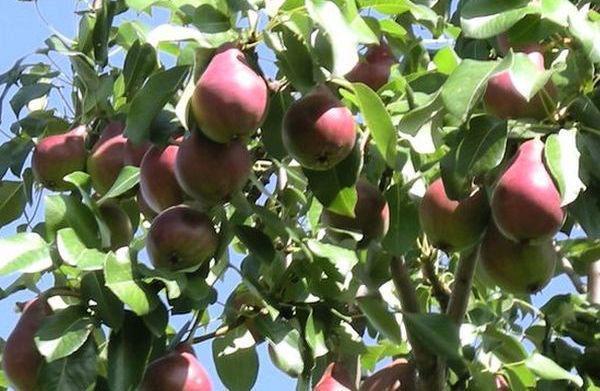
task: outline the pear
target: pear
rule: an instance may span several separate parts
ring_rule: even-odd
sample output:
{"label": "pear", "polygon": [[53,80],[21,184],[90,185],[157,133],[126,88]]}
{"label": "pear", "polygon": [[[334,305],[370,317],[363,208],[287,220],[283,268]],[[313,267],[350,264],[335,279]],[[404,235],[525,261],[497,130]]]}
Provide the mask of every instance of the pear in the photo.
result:
{"label": "pear", "polygon": [[76,171],[85,171],[87,152],[85,146],[86,127],[82,125],[74,128],[68,132],[63,134],[49,136],[44,138],[38,142],[33,151],[32,158],[32,169],[36,180],[42,184],[46,189],[57,191],[64,191],[72,188],[71,184],[63,180],[63,177]]}
{"label": "pear", "polygon": [[352,377],[345,367],[340,363],[334,362],[329,364],[318,383],[315,386],[313,391],[351,391],[356,390]]}
{"label": "pear", "polygon": [[226,143],[234,139],[246,137],[254,132],[262,123],[266,115],[268,104],[268,90],[265,80],[251,68],[242,52],[231,44],[226,44],[219,48],[198,81],[191,102],[192,111],[197,123],[204,134],[215,142]]}
{"label": "pear", "polygon": [[405,359],[396,359],[390,364],[366,378],[361,384],[360,391],[412,391],[416,390],[416,374],[415,367]]}
{"label": "pear", "polygon": [[140,168],[140,190],[144,200],[151,209],[158,213],[168,208],[182,203],[184,199],[184,193],[177,180],[175,174],[175,164],[179,148],[177,145],[169,145],[165,147],[153,146],[147,151],[142,160]]}
{"label": "pear", "polygon": [[206,262],[215,254],[220,240],[211,220],[206,214],[184,205],[169,208],[159,214],[153,221],[147,236],[146,245],[150,260],[155,267],[173,271],[190,270]]}
{"label": "pear", "polygon": [[110,233],[110,249],[115,250],[125,246],[129,246],[133,238],[133,229],[131,221],[127,214],[119,205],[115,200],[108,200],[100,205],[98,210],[102,219],[109,229]]}
{"label": "pear", "polygon": [[156,360],[150,363],[147,367],[140,387],[140,391],[212,391],[212,384],[208,374],[196,357],[191,346],[184,344],[180,344],[175,350]]}
{"label": "pear", "polygon": [[225,144],[213,142],[197,132],[193,132],[191,136],[181,143],[177,156],[175,168],[175,175],[180,185],[186,193],[206,206],[210,206],[229,200],[234,193],[242,189],[246,183],[250,175],[252,167],[252,159],[246,146],[238,139]]}
{"label": "pear", "polygon": [[375,91],[379,89],[388,82],[392,65],[397,61],[389,48],[386,44],[382,43],[378,45],[371,45],[368,49],[363,60],[358,63],[345,77],[352,82],[361,82],[365,84]]}
{"label": "pear", "polygon": [[356,136],[356,125],[351,112],[333,94],[328,88],[321,86],[294,102],[289,108],[284,116],[282,137],[284,145],[291,156],[297,160],[302,166],[314,170],[329,170],[348,156],[354,147]]}
{"label": "pear", "polygon": [[116,180],[124,165],[125,146],[128,140],[123,136],[124,123],[113,121],[108,124],[106,128],[102,131],[101,136],[95,144],[87,161],[87,169],[91,179],[93,187],[99,195],[105,194],[112,186]]}
{"label": "pear", "polygon": [[489,206],[484,192],[478,189],[473,192],[467,197],[459,201],[452,200],[447,196],[442,179],[436,179],[427,189],[420,203],[419,212],[421,226],[427,237],[434,246],[444,251],[461,251],[478,243],[485,230],[489,220]]}
{"label": "pear", "polygon": [[20,391],[31,391],[38,390],[37,381],[38,374],[44,361],[35,344],[34,339],[35,335],[41,326],[45,318],[50,315],[52,311],[50,307],[44,298],[39,297],[26,303],[21,316],[17,324],[8,338],[5,345],[2,360],[3,370],[8,380],[13,387]]}
{"label": "pear", "polygon": [[522,144],[506,169],[501,175],[494,188],[491,199],[491,207],[493,219],[502,233],[509,238],[516,241],[541,240],[552,238],[558,231],[562,225],[566,214],[561,207],[561,197],[543,162],[544,143],[538,139],[532,139]]}
{"label": "pear", "polygon": [[549,281],[552,277],[558,260],[558,255],[550,239],[536,244],[515,242],[502,235],[495,225],[491,224],[483,238],[478,254],[479,261],[486,275],[501,288],[507,292],[521,294],[532,294],[541,290]]}

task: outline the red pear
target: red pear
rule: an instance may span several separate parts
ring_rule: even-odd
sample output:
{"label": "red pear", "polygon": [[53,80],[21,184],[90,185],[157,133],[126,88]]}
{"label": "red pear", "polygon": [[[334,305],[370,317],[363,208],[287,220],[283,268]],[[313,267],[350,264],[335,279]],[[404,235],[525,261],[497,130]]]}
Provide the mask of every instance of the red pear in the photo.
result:
{"label": "red pear", "polygon": [[268,103],[268,90],[264,79],[251,68],[242,52],[231,44],[226,44],[219,48],[198,81],[196,87],[191,104],[193,114],[200,128],[205,135],[216,142],[225,143],[231,140],[252,134],[262,123],[266,115]]}
{"label": "red pear", "polygon": [[45,318],[51,314],[51,309],[45,299],[39,297],[28,302],[25,306],[21,316],[17,324],[7,339],[3,354],[2,361],[3,370],[7,378],[13,387],[20,391],[30,391],[37,390],[37,379],[38,373],[43,363],[43,358],[37,349],[34,340],[35,335],[41,326]]}
{"label": "red pear", "polygon": [[[483,99],[487,109],[490,113],[500,118],[506,119],[523,118],[531,118],[540,120],[545,119],[548,115],[542,97],[543,92],[537,93],[529,102],[519,93],[515,86],[515,82],[512,77],[512,73],[507,69],[494,75],[489,79]],[[537,52],[526,54],[535,64],[539,70],[544,70],[544,59],[541,53]],[[545,92],[553,96],[556,90],[550,81],[545,88]]]}
{"label": "red pear", "polygon": [[140,189],[139,191],[138,189],[136,200],[137,198],[137,201],[140,213],[144,215],[144,217],[149,221],[151,221],[159,214],[153,210],[143,196]]}
{"label": "red pear", "polygon": [[119,122],[110,122],[103,131],[99,139],[94,146],[87,161],[87,168],[90,175],[93,187],[100,195],[104,194],[112,187],[124,165],[125,146],[128,140],[122,134],[124,127],[123,123]]}
{"label": "red pear", "polygon": [[85,146],[86,126],[79,126],[64,134],[53,135],[40,140],[33,150],[32,159],[32,170],[37,181],[50,190],[58,191],[62,191],[70,189],[72,185],[64,181],[63,177],[76,171],[85,171],[87,153]]}
{"label": "red pear", "polygon": [[321,86],[292,104],[284,116],[283,125],[283,142],[290,155],[298,161],[304,167],[315,170],[326,170],[330,169],[347,157],[353,149],[356,138],[356,126],[352,114],[333,94],[327,87]]}
{"label": "red pear", "polygon": [[132,141],[128,140],[125,144],[124,150],[123,161],[124,165],[139,167],[146,152],[152,145],[152,143],[145,141],[140,144],[134,144]]}
{"label": "red pear", "polygon": [[147,238],[146,245],[151,262],[157,268],[162,268],[174,271],[191,269],[202,264],[210,259],[215,254],[219,241],[218,235],[210,218],[206,214],[183,205],[172,207],[160,213],[152,222]]}
{"label": "red pear", "polygon": [[206,205],[211,205],[229,200],[232,195],[243,188],[249,177],[252,167],[252,160],[249,152],[244,144],[237,139],[226,144],[213,142],[195,131],[191,136],[183,141],[180,146],[176,161],[175,172],[178,182],[187,194]]}
{"label": "red pear", "polygon": [[363,238],[367,241],[374,239],[379,239],[386,235],[389,228],[389,208],[386,200],[377,187],[373,185],[365,179],[361,179],[357,182],[356,187],[358,198],[354,210],[355,216],[354,218],[342,215],[326,210],[323,213],[323,219],[325,223],[333,227],[346,230],[359,232],[363,234]]}
{"label": "red pear", "polygon": [[189,344],[181,348],[181,344],[177,349],[154,361],[147,366],[142,382],[140,386],[140,391],[212,391],[212,385],[208,374],[190,349]]}
{"label": "red pear", "polygon": [[370,46],[363,60],[358,63],[345,77],[352,82],[361,82],[365,84],[375,91],[379,90],[381,87],[387,83],[390,75],[390,71],[392,66],[396,60],[392,52],[386,44]]}
{"label": "red pear", "polygon": [[490,279],[503,289],[512,293],[534,294],[543,288],[553,276],[558,257],[551,239],[537,244],[515,242],[502,235],[494,224],[491,224],[485,234],[479,249],[478,256],[484,271]]}
{"label": "red pear", "polygon": [[342,364],[338,363],[331,363],[326,369],[318,383],[315,386],[314,391],[349,391],[356,390],[352,377]]}
{"label": "red pear", "polygon": [[405,359],[397,359],[389,365],[373,374],[364,380],[360,387],[360,391],[412,391],[416,390],[416,372],[414,366]]}
{"label": "red pear", "polygon": [[115,200],[109,200],[99,205],[99,213],[102,219],[107,226],[110,232],[110,248],[113,250],[129,245],[133,238],[133,229],[130,218],[127,214],[119,205]]}
{"label": "red pear", "polygon": [[485,193],[478,189],[467,197],[459,201],[452,200],[447,196],[442,179],[437,179],[428,187],[419,207],[419,215],[422,228],[433,245],[445,251],[460,251],[476,244],[482,236],[489,220],[489,209]]}
{"label": "red pear", "polygon": [[492,193],[491,204],[492,213],[495,223],[504,235],[516,241],[523,241],[552,238],[559,230],[566,216],[561,206],[561,197],[543,162],[544,143],[536,138],[522,144],[510,164],[500,177]]}
{"label": "red pear", "polygon": [[175,176],[175,164],[179,148],[177,145],[170,145],[165,147],[153,146],[146,153],[142,161],[140,171],[140,189],[144,199],[151,208],[156,212],[160,212],[172,206],[177,205],[182,203],[184,199],[184,194]]}

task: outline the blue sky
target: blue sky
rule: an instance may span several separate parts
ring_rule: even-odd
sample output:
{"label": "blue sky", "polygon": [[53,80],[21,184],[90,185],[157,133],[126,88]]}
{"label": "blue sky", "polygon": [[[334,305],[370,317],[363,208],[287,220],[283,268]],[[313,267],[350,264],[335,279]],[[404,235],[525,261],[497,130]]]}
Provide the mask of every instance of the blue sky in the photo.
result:
{"label": "blue sky", "polygon": [[[22,2],[15,0],[2,0],[0,16],[0,73],[6,71],[18,58],[31,53],[42,46],[44,41],[51,33],[36,11],[34,2]],[[39,9],[46,20],[66,37],[75,36],[78,20],[73,11],[77,1],[57,0],[40,0]],[[266,351],[266,344],[259,346],[260,366],[256,390],[291,390],[295,388],[295,381],[286,376],[272,365]],[[12,295],[8,300],[0,300],[0,314],[4,315],[0,327],[0,337],[6,338],[17,321],[17,316],[14,311],[14,302],[29,300],[33,294],[28,292]],[[533,298],[534,304],[539,306],[547,301],[553,294],[570,292],[572,289],[565,276],[553,279],[549,287]],[[225,389],[220,382],[212,361],[211,345],[209,341],[196,346],[197,355],[211,375],[215,390]],[[224,302],[228,294],[240,279],[234,272],[228,272],[224,280],[218,287],[220,294],[219,301]],[[3,103],[1,130],[7,130],[15,119],[7,99]],[[23,221],[0,229],[0,236],[4,237],[14,232],[15,227]],[[5,287],[14,280],[15,276],[0,278],[0,287]],[[188,318],[180,317],[171,322],[175,326],[179,326]],[[223,309],[216,305],[211,315],[218,316]],[[164,21],[164,14],[158,13],[156,19]],[[265,59],[272,56],[262,53],[261,58]],[[234,264],[241,260],[234,255]],[[128,13],[125,18],[132,18],[133,14]],[[37,215],[44,215],[41,207]],[[4,136],[0,136],[0,141],[5,142]],[[197,334],[202,334],[204,330],[199,330]],[[212,323],[211,327],[218,326]]]}

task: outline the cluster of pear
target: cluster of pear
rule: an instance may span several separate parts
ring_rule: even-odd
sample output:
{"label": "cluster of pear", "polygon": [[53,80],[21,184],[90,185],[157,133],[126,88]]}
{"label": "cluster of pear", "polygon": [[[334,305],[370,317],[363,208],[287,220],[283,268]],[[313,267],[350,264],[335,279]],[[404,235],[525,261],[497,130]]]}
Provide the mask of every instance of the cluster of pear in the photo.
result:
{"label": "cluster of pear", "polygon": [[[530,294],[541,290],[552,277],[559,257],[551,241],[563,224],[566,216],[561,204],[561,196],[545,165],[544,158],[544,143],[536,138],[522,143],[491,189],[489,200],[484,189],[476,187],[470,195],[460,200],[448,199],[442,180],[438,179],[429,186],[420,204],[420,219],[422,227],[432,244],[442,250],[451,252],[462,251],[478,245],[478,259],[485,273],[490,280],[508,292]],[[528,102],[519,94],[509,72],[503,71],[490,78],[483,100],[489,113],[501,118],[526,118],[543,119],[549,115],[540,93]],[[544,69],[544,60],[537,44],[521,47],[540,69]],[[501,49],[506,51],[507,36],[501,36],[498,41]],[[550,81],[543,91],[554,95],[554,89]]]}

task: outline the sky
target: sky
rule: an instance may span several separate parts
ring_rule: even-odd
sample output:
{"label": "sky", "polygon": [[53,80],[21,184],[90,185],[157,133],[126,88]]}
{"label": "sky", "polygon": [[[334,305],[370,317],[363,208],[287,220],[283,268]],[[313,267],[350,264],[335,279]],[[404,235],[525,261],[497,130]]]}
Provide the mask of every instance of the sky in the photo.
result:
{"label": "sky", "polygon": [[[10,68],[18,58],[31,53],[43,46],[43,42],[52,32],[42,20],[41,14],[48,24],[67,37],[75,37],[78,20],[73,12],[77,1],[59,0],[39,0],[39,15],[33,3],[14,0],[2,0],[0,15],[0,74]],[[258,347],[260,362],[260,367],[257,381],[254,390],[294,390],[296,381],[288,377],[272,365],[266,350],[266,344],[262,344]],[[15,309],[15,302],[30,300],[34,294],[30,292],[21,292],[0,301],[0,313],[2,317],[0,324],[0,337],[6,339],[18,319]],[[573,292],[572,288],[565,276],[556,277],[540,294],[533,297],[534,304],[539,307],[555,294]],[[213,381],[214,390],[218,391],[226,389],[220,382],[213,363],[210,341],[195,346],[198,357],[209,373]],[[236,273],[231,271],[225,274],[224,282],[218,283],[219,301],[223,302],[235,285],[240,281]],[[0,129],[6,132],[15,119],[7,99],[2,104],[2,121]],[[22,220],[0,229],[0,237],[5,237],[15,232],[15,227],[23,222]],[[7,287],[17,276],[0,277],[0,287]],[[188,319],[184,317],[176,317],[171,324],[176,327],[181,325]],[[217,317],[223,309],[216,304],[210,314]],[[158,12],[153,20],[165,21],[165,14]],[[233,263],[239,263],[240,256],[232,256]],[[262,60],[271,57],[266,53],[260,53]],[[43,207],[39,208],[37,215],[43,217]],[[133,13],[127,13],[125,19],[134,17]],[[207,331],[200,329],[196,335],[200,335]],[[7,140],[0,134],[0,143]],[[64,64],[57,56],[58,64]],[[218,325],[212,324],[211,329]]]}

